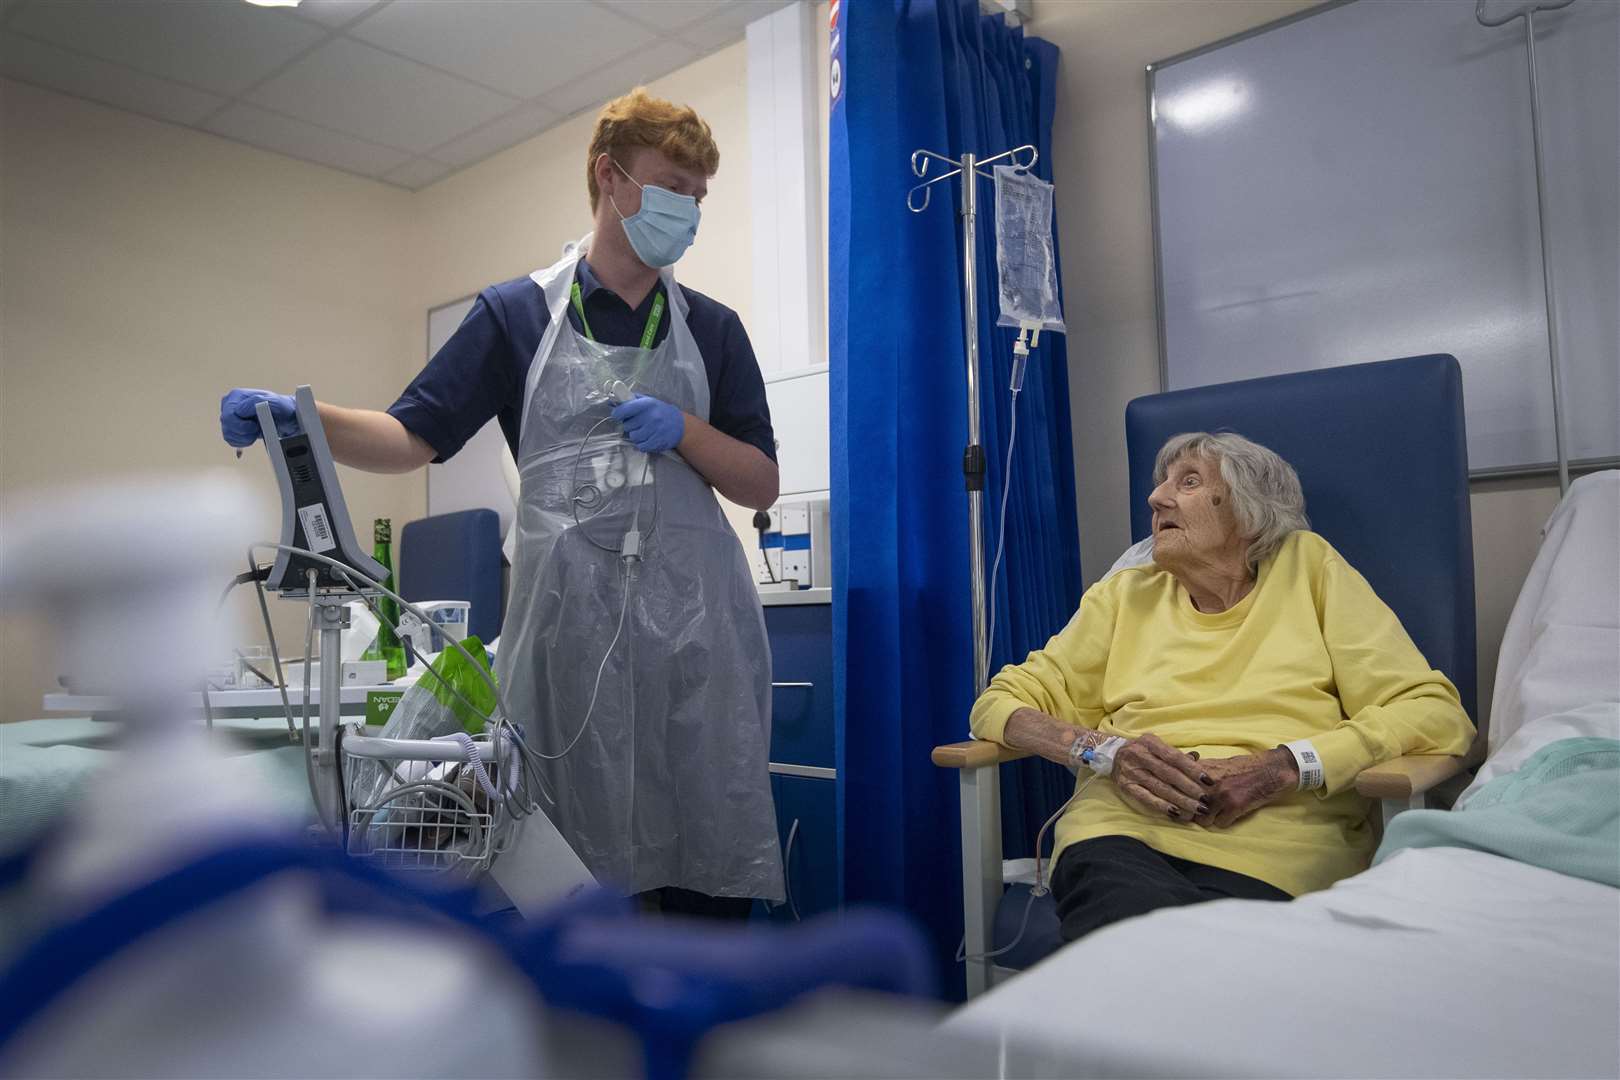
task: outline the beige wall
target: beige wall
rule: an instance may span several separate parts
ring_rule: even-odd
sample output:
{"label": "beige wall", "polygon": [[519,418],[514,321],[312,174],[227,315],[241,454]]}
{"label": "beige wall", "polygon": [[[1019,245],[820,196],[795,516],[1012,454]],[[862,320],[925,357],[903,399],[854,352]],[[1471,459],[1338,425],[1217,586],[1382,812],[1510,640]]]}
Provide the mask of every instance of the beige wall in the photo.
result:
{"label": "beige wall", "polygon": [[[28,489],[154,470],[183,470],[212,465],[233,469],[273,513],[280,503],[261,451],[237,462],[219,438],[219,395],[235,385],[287,388],[308,381],[325,397],[358,405],[386,406],[420,361],[423,309],[413,282],[404,225],[411,196],[403,191],[172,125],[11,82],[0,83],[0,441],[0,500],[25,499]],[[0,719],[39,716],[39,693],[54,681],[54,665],[18,619],[0,628]],[[425,510],[423,480],[343,472],[352,518],[363,527],[374,515],[409,520]],[[296,635],[301,619],[290,610],[277,628]]]}
{"label": "beige wall", "polygon": [[[593,227],[585,184],[585,156],[597,112],[593,109],[416,194],[411,208],[409,242],[415,271],[412,282],[416,318],[421,321],[430,307],[473,293],[494,282],[524,275],[555,262],[564,243],[577,239]],[[721,169],[710,182],[697,240],[678,265],[679,280],[737,310],[748,325],[752,298],[752,243],[745,43],[739,42],[647,85],[652,94],[692,106],[709,123],[721,152]],[[732,522],[751,536],[750,513],[726,503]]]}
{"label": "beige wall", "polygon": [[[1159,391],[1146,112],[1146,65],[1314,6],[1314,0],[1037,0],[1030,31],[1061,48],[1054,147],[1058,223],[1062,240],[1078,506],[1085,581],[1095,581],[1130,541],[1123,410],[1130,398]],[[1503,627],[1536,550],[1541,524],[1557,500],[1556,483],[1534,481],[1477,484],[1473,496],[1481,707],[1488,703]]]}
{"label": "beige wall", "polygon": [[[309,381],[324,399],[361,407],[385,407],[423,364],[427,309],[553,262],[562,244],[590,229],[583,162],[594,110],[415,194],[47,91],[3,81],[0,190],[0,500],[24,499],[34,485],[103,479],[130,471],[221,465],[238,470],[272,513],[280,505],[268,468],[252,454],[238,463],[218,437],[219,394],[235,385],[287,388]],[[749,316],[752,289],[745,45],[740,42],[649,85],[653,93],[693,105],[710,124],[723,153],[696,244],[680,264],[681,280]],[[14,618],[0,624],[0,720],[35,716],[56,669],[33,624]],[[425,475],[380,477],[344,469],[344,488],[360,529],[375,515],[407,520],[425,513]],[[301,648],[301,611],[279,603],[276,618],[284,649]],[[733,518],[749,535],[748,514],[731,507]],[[253,618],[237,619],[254,641]]]}
{"label": "beige wall", "polygon": [[[556,261],[564,244],[592,228],[585,182],[585,155],[596,114],[594,109],[415,194],[411,206],[409,238],[414,266],[411,285],[416,308],[423,318],[428,307],[472,293],[496,281],[523,275]],[[679,279],[735,308],[747,322],[752,292],[746,80],[746,46],[739,42],[647,85],[653,94],[690,105],[710,124],[721,151],[721,169],[710,183],[697,240],[679,265]]]}
{"label": "beige wall", "polygon": [[[314,384],[334,400],[384,406],[421,366],[426,309],[551,262],[563,243],[589,228],[581,159],[594,116],[581,116],[414,195],[190,131],[2,81],[4,129],[0,152],[0,498],[31,483],[81,479],[142,468],[233,462],[216,439],[217,395],[228,386]],[[1129,398],[1158,390],[1143,68],[1147,64],[1308,7],[1306,0],[1038,0],[1031,30],[1062,49],[1055,153],[1065,265],[1080,530],[1088,582],[1129,542],[1122,411]],[[681,266],[682,279],[749,316],[752,292],[745,45],[738,43],[650,85],[655,93],[692,104],[712,125],[723,153],[697,242]],[[1487,700],[1503,627],[1557,494],[1550,482],[1477,484],[1473,498],[1482,703]],[[0,719],[34,714],[49,664],[30,661],[24,633],[11,623],[0,641]],[[418,516],[426,506],[424,480],[345,473],[354,518]],[[244,461],[243,477],[273,507],[268,471]],[[819,57],[825,163],[825,52]],[[745,535],[748,516],[732,513]]]}

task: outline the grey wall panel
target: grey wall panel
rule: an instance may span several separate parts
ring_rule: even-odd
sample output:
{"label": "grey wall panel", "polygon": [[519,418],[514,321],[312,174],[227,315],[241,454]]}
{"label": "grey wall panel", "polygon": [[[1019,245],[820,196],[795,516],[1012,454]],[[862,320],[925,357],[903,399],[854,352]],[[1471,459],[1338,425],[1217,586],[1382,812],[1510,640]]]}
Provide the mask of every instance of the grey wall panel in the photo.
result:
{"label": "grey wall panel", "polygon": [[[1453,352],[1464,365],[1471,466],[1477,470],[1541,464],[1555,458],[1523,24],[1487,30],[1475,21],[1473,0],[1358,0],[1155,68],[1151,73],[1162,335],[1168,389],[1427,352]],[[1620,3],[1579,0],[1572,8],[1540,16],[1537,63],[1542,80],[1554,263],[1573,458],[1620,455],[1620,342],[1617,208]]]}

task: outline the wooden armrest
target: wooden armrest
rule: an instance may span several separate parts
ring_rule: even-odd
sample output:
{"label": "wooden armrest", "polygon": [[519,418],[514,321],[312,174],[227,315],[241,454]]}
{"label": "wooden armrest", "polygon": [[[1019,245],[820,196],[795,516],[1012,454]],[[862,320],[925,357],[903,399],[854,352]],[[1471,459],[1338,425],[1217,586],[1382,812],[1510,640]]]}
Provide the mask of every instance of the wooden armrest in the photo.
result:
{"label": "wooden armrest", "polygon": [[1406,755],[1364,770],[1356,776],[1355,786],[1358,793],[1367,798],[1407,800],[1462,772],[1466,764],[1466,757],[1441,755]]}
{"label": "wooden armrest", "polygon": [[938,767],[959,769],[980,767],[1018,760],[1031,756],[1029,752],[1010,749],[988,740],[971,740],[934,747],[931,757],[932,761]]}

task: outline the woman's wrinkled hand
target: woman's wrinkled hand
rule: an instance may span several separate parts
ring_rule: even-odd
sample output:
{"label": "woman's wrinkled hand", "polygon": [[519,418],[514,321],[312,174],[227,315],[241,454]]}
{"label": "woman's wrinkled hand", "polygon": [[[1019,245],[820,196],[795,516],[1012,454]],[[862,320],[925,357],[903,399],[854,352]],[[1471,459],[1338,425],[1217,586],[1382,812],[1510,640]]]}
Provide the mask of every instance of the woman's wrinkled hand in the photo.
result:
{"label": "woman's wrinkled hand", "polygon": [[1199,820],[1201,824],[1220,829],[1229,826],[1254,811],[1296,790],[1299,782],[1297,765],[1288,750],[1279,748],[1262,754],[1247,754],[1204,762],[1203,767],[1214,782],[1210,795],[1212,813]]}
{"label": "woman's wrinkled hand", "polygon": [[1214,809],[1210,792],[1216,784],[1212,774],[1193,756],[1176,749],[1151,733],[1131,740],[1115,755],[1112,778],[1121,794],[1147,812],[1184,822],[1206,823]]}

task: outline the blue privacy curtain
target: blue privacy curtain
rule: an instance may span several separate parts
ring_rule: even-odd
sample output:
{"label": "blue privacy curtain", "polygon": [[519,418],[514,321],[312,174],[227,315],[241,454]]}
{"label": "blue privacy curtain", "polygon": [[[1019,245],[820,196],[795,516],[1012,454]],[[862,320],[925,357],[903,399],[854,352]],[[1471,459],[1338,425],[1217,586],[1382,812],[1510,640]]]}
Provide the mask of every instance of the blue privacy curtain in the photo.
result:
{"label": "blue privacy curtain", "polygon": [[[834,4],[830,198],[830,331],[835,668],[847,902],[899,906],[921,919],[935,938],[946,985],[961,985],[953,955],[962,931],[956,774],[930,765],[932,746],[965,738],[973,693],[968,568],[968,509],[962,474],[966,419],[958,183],[935,185],[929,210],[915,215],[906,208],[911,152],[922,147],[954,157],[969,149],[985,157],[1028,142],[1040,149],[1039,174],[1048,181],[1058,49],[978,13],[976,0],[845,0]],[[1004,561],[995,590],[998,614],[991,670],[1038,647],[1072,615],[1081,594],[1065,342],[1048,334],[1033,355],[1022,395]],[[1008,387],[1013,333],[997,328],[993,184],[980,180],[978,241],[982,438],[990,465],[985,504],[987,566],[992,558],[1010,414]],[[1073,787],[1066,770],[1028,761],[1003,770],[1004,843],[1009,857],[1030,854],[1036,829]]]}

